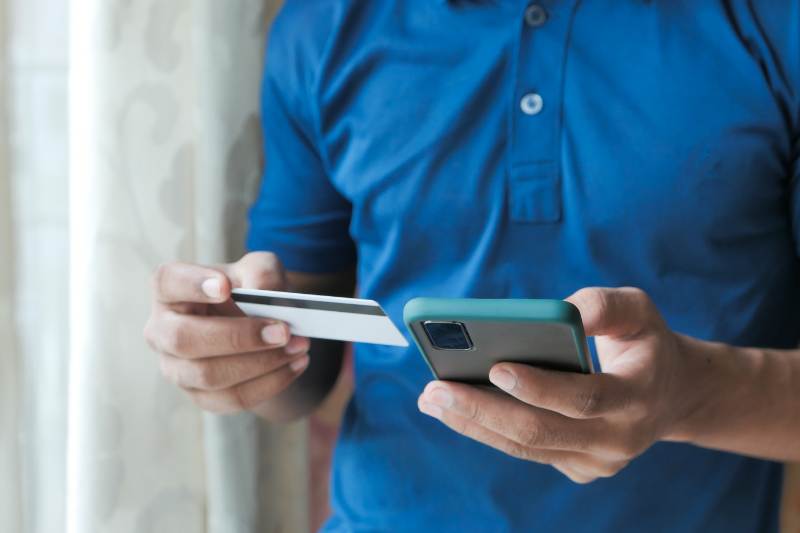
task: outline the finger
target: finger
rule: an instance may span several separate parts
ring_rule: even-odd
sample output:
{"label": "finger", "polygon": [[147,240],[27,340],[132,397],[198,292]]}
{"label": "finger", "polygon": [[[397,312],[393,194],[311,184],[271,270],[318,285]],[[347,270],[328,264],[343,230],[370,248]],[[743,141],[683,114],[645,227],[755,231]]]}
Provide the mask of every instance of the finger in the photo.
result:
{"label": "finger", "polygon": [[577,482],[582,483],[593,481],[598,478],[607,478],[612,477],[628,465],[630,461],[617,461],[604,459],[590,454],[571,454],[562,458],[559,463],[552,465],[568,475],[567,471],[583,479],[583,481],[574,480]]}
{"label": "finger", "polygon": [[499,450],[509,455],[522,459],[553,466],[560,471],[578,483],[587,483],[599,477],[610,477],[626,466],[628,461],[612,461],[603,459],[590,454],[558,450],[547,450],[522,446],[517,442],[487,428],[469,419],[448,411],[426,401],[425,396],[421,395],[418,400],[418,407],[420,411],[441,421],[448,427],[458,433]]}
{"label": "finger", "polygon": [[599,440],[596,434],[598,429],[591,420],[580,421],[567,418],[552,412],[527,405],[500,393],[462,384],[447,382],[435,381],[428,384],[423,394],[425,401],[441,407],[444,412],[450,412],[491,430],[528,448],[580,451],[588,451],[593,442]]}
{"label": "finger", "polygon": [[559,464],[554,464],[553,467],[557,470],[563,474],[572,481],[579,484],[587,484],[591,482],[596,480],[596,477],[587,474],[566,466]]}
{"label": "finger", "polygon": [[[296,337],[289,342],[286,350],[269,350],[255,353],[197,359],[183,359],[162,353],[160,360],[161,370],[166,379],[179,387],[211,391],[226,389],[269,373],[303,358],[308,350],[308,339]],[[287,353],[290,348],[293,353]]]}
{"label": "finger", "polygon": [[458,433],[496,449],[511,456],[521,459],[536,462],[541,464],[550,465],[564,459],[562,453],[568,453],[554,450],[532,449],[523,446],[518,443],[467,418],[462,417],[451,411],[448,411],[426,401],[423,395],[418,400],[418,407],[420,411],[439,420],[448,427]]}
{"label": "finger", "polygon": [[225,267],[227,273],[230,277],[235,287],[266,290],[285,290],[287,284],[284,269],[279,259],[275,254],[268,252],[253,252],[246,255],[236,262]]}
{"label": "finger", "polygon": [[286,389],[291,383],[307,369],[310,360],[307,355],[289,365],[285,365],[276,370],[254,379],[222,390],[210,391],[195,389],[185,389],[199,407],[210,412],[221,414],[228,414],[252,409],[264,402],[276,396]]}
{"label": "finger", "polygon": [[492,368],[489,375],[490,381],[498,387],[526,404],[549,410],[571,418],[582,419],[607,416],[625,410],[634,404],[634,394],[630,386],[619,376],[612,374],[584,374],[541,369],[522,364],[510,363],[498,363]]}
{"label": "finger", "polygon": [[219,303],[228,299],[231,290],[230,281],[222,272],[206,267],[183,263],[170,263],[159,266],[153,277],[153,288],[156,300],[164,304],[189,303]]}
{"label": "finger", "polygon": [[184,358],[196,358],[254,352],[283,347],[289,342],[291,332],[285,323],[269,319],[241,317],[183,315],[166,309],[154,324],[150,335],[161,352]]}
{"label": "finger", "polygon": [[640,289],[628,287],[618,288],[604,288],[593,287],[581,289],[564,300],[577,307],[580,312],[586,335],[591,336],[604,335],[619,338],[629,338],[638,336],[647,326],[653,324],[659,316],[648,296]]}

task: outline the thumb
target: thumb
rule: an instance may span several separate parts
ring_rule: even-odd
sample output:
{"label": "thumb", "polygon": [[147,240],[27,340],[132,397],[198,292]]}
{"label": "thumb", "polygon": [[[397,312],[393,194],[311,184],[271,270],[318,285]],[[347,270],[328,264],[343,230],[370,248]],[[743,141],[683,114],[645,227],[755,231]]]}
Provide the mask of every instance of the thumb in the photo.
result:
{"label": "thumb", "polygon": [[225,266],[225,270],[232,282],[234,287],[239,288],[274,290],[286,290],[287,283],[284,268],[276,255],[269,252],[251,252],[242,257],[239,261]]}
{"label": "thumb", "polygon": [[660,320],[657,310],[645,292],[640,289],[631,287],[609,288],[590,287],[581,289],[565,299],[577,307],[581,314],[586,336],[608,336],[616,338],[629,338],[638,336],[645,329]]}
{"label": "thumb", "polygon": [[[231,288],[263,289],[270,290],[286,290],[286,279],[282,264],[276,256],[269,252],[252,252],[245,255],[236,262],[222,265],[218,268],[229,278]],[[215,307],[215,313],[224,316],[244,316],[244,314],[234,301],[230,299]]]}

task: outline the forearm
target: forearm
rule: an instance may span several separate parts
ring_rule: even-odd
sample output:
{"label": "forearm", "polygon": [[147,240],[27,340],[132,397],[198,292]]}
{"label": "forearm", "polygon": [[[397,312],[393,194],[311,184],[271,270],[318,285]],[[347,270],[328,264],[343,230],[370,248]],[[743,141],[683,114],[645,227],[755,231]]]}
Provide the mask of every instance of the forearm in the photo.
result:
{"label": "forearm", "polygon": [[691,399],[686,410],[667,439],[690,442],[699,446],[780,461],[800,461],[800,351],[741,348],[680,337],[690,363],[692,390],[687,390],[687,397]]}

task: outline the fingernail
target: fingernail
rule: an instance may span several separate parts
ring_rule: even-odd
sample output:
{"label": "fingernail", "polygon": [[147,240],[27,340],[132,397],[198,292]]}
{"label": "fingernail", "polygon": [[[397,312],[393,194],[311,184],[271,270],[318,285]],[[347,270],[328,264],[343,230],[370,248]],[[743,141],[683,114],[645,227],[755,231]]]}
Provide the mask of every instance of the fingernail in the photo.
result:
{"label": "fingernail", "polygon": [[210,278],[202,282],[201,288],[202,290],[208,298],[218,299],[222,297],[222,289],[220,280],[217,278]]}
{"label": "fingernail", "polygon": [[306,355],[301,358],[292,362],[289,366],[291,370],[297,373],[302,371],[309,365],[310,359],[308,355]]}
{"label": "fingernail", "polygon": [[517,381],[515,375],[506,370],[498,370],[490,372],[489,378],[491,382],[498,387],[506,391],[512,391],[516,387]]}
{"label": "fingernail", "polygon": [[280,324],[272,324],[265,327],[262,331],[262,337],[265,343],[273,345],[283,345],[287,343],[288,339],[286,328]]}
{"label": "fingernail", "polygon": [[426,401],[422,401],[419,405],[419,410],[423,413],[427,415],[431,416],[435,418],[439,418],[442,416],[442,412],[441,408]]}
{"label": "fingernail", "polygon": [[309,350],[310,344],[309,340],[304,337],[292,337],[284,349],[287,354],[292,355],[298,354]]}
{"label": "fingernail", "polygon": [[427,398],[435,405],[445,408],[450,408],[453,404],[453,397],[451,393],[445,389],[440,387],[435,387],[427,394]]}

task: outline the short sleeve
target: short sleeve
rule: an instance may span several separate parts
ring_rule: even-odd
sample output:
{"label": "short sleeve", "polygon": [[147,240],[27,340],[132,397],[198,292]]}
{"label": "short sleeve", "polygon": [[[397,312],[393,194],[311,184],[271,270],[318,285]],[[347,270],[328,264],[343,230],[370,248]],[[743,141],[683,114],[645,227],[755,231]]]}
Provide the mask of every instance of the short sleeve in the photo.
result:
{"label": "short sleeve", "polygon": [[315,119],[315,100],[312,96],[314,70],[313,51],[316,44],[302,39],[309,39],[308,25],[302,18],[312,16],[302,10],[284,8],[274,22],[270,33],[262,92],[261,108],[266,163],[259,195],[250,212],[247,246],[251,251],[266,250],[276,253],[288,270],[313,273],[330,273],[344,270],[354,265],[356,260],[355,246],[349,234],[352,206],[332,185],[326,172],[323,158],[318,149],[318,136]]}

